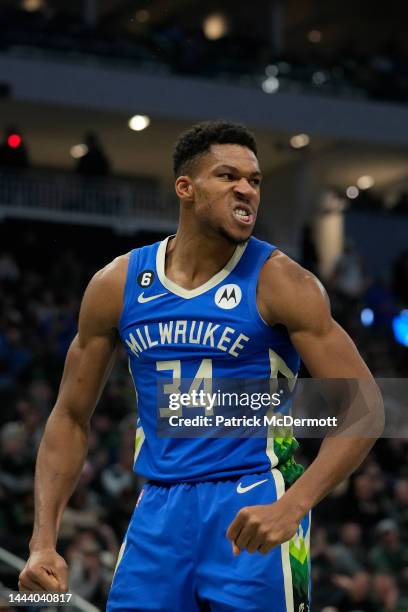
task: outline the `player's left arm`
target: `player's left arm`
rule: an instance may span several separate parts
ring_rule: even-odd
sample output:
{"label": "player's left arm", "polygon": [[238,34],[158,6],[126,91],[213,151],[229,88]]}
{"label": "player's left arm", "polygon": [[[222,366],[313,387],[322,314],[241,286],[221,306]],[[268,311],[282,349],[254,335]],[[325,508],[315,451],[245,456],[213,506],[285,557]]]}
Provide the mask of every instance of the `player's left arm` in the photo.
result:
{"label": "player's left arm", "polygon": [[[324,438],[317,456],[305,472],[280,499],[272,505],[246,507],[239,512],[228,530],[227,535],[233,543],[233,550],[236,555],[242,550],[265,553],[275,546],[290,539],[295,533],[300,521],[307,512],[359,466],[383,430],[383,410],[380,394],[370,372],[347,333],[332,319],[327,295],[320,282],[311,274],[283,255],[278,254],[265,265],[260,278],[259,304],[262,316],[269,322],[284,324],[288,330],[293,343],[308,370],[313,377],[324,379],[354,379],[361,389],[362,400],[370,403],[370,419],[374,414],[375,422],[370,424],[370,437],[357,434],[352,436],[340,435]],[[273,296],[266,288],[273,288]]]}

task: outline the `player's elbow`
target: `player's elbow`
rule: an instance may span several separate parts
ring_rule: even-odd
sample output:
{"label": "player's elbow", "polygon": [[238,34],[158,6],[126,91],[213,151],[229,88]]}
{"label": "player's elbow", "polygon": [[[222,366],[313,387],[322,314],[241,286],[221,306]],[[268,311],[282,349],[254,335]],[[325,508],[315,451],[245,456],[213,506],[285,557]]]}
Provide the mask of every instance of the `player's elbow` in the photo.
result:
{"label": "player's elbow", "polygon": [[375,439],[380,438],[384,431],[385,427],[385,413],[383,397],[379,388],[374,379],[370,377],[368,380],[360,380],[359,383],[363,387],[361,395],[364,397],[364,403],[366,408],[366,412],[364,422],[364,429],[366,438]]}
{"label": "player's elbow", "polygon": [[76,432],[81,433],[86,437],[88,437],[90,429],[90,414],[84,405],[82,407],[80,402],[75,402],[75,405],[58,399],[48,419],[46,429],[65,431],[68,436]]}

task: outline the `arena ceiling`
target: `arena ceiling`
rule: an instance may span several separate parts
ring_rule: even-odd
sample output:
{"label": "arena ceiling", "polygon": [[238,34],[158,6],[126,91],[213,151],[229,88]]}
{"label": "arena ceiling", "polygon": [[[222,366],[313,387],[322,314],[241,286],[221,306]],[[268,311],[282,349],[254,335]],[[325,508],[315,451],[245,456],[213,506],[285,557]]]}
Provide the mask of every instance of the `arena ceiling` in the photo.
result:
{"label": "arena ceiling", "polygon": [[[394,0],[392,12],[386,3],[373,3],[368,0],[356,0],[352,3],[335,0],[258,0],[254,3],[239,0],[103,0],[37,0],[45,3],[50,11],[65,19],[77,19],[84,15],[86,4],[89,10],[95,9],[99,28],[134,34],[144,27],[161,27],[178,24],[186,31],[196,31],[201,28],[204,17],[214,12],[226,14],[233,32],[266,39],[272,39],[277,21],[282,20],[281,38],[282,52],[311,60],[318,55],[330,58],[351,48],[357,53],[379,53],[392,41],[402,47],[408,43],[404,30],[405,1]],[[127,175],[141,174],[150,175],[152,168],[160,168],[161,178],[168,181],[171,177],[169,159],[172,143],[179,131],[187,126],[181,122],[155,120],[147,131],[135,134],[129,131],[126,117],[122,114],[33,105],[28,103],[1,101],[0,112],[3,120],[22,126],[31,146],[31,151],[36,164],[43,166],[72,167],[73,162],[69,153],[70,147],[79,142],[90,125],[100,134],[107,151],[111,154],[115,171]],[[406,151],[395,149],[385,152],[383,147],[350,146],[314,138],[307,152],[293,151],[288,144],[290,134],[275,134],[262,132],[257,134],[264,170],[269,173],[303,155],[318,155],[327,150],[338,149],[341,161],[327,177],[334,186],[343,188],[364,173],[376,174],[376,185],[381,189],[406,173]],[[2,0],[1,6],[14,6],[29,0]],[[319,42],[310,41],[310,32],[319,32]],[[272,18],[271,5],[277,9],[275,23]],[[140,11],[145,11],[143,18],[140,22]]]}
{"label": "arena ceiling", "polygon": [[[85,14],[86,6],[96,15],[99,28],[137,34],[146,27],[154,28],[176,25],[190,32],[199,31],[206,16],[213,13],[224,14],[229,22],[231,34],[271,41],[275,29],[273,14],[282,25],[280,38],[281,50],[284,54],[306,58],[320,56],[332,57],[351,49],[357,53],[379,52],[389,47],[407,50],[408,42],[405,32],[407,10],[405,0],[395,0],[391,3],[362,0],[347,1],[335,0],[257,0],[253,3],[242,0],[153,0],[2,0],[2,6],[30,3],[42,3],[50,11],[63,19],[78,18]],[[320,37],[310,37],[310,32],[320,32]]]}

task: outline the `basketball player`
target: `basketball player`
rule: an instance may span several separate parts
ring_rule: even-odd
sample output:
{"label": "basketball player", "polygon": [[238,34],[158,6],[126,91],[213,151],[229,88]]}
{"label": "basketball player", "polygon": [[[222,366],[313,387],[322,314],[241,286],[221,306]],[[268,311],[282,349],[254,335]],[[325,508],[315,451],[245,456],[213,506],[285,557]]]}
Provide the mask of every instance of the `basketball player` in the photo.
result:
{"label": "basketball player", "polygon": [[261,178],[254,138],[243,126],[224,122],[211,122],[195,126],[181,136],[174,152],[175,187],[180,203],[180,220],[177,235],[119,257],[95,275],[85,292],[80,313],[78,334],[69,350],[58,399],[50,416],[38,454],[35,493],[35,522],[28,563],[19,578],[22,590],[67,590],[67,566],[56,550],[58,529],[65,506],[76,485],[86,456],[90,418],[110,372],[118,342],[124,342],[138,396],[139,418],[136,441],[136,470],[148,480],[138,500],[121,549],[107,607],[108,611],[154,610],[178,612],[251,610],[261,612],[308,612],[310,604],[309,557],[309,510],[360,464],[374,440],[325,439],[315,460],[303,474],[292,458],[296,441],[255,438],[166,438],[157,436],[157,421],[169,411],[157,406],[157,384],[164,380],[164,393],[177,389],[179,379],[247,378],[296,377],[301,357],[312,376],[324,378],[370,378],[370,374],[349,337],[332,319],[327,299],[320,282],[273,246],[251,237],[259,207]]}

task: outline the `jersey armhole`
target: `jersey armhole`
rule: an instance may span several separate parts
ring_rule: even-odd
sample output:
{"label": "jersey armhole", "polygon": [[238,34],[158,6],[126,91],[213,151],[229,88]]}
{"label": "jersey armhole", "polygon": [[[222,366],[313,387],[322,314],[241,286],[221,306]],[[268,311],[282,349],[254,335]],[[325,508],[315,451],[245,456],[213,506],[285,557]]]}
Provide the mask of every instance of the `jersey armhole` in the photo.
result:
{"label": "jersey armhole", "polygon": [[139,249],[133,249],[130,254],[129,259],[128,268],[124,290],[122,311],[120,316],[118,329],[121,334],[123,326],[123,321],[130,304],[133,303],[136,296],[137,288],[137,274],[139,255]]}
{"label": "jersey armhole", "polygon": [[268,245],[269,249],[263,252],[257,263],[256,269],[254,274],[249,285],[249,306],[252,314],[259,323],[263,329],[271,329],[271,327],[263,318],[259,310],[257,302],[257,290],[259,279],[260,272],[263,266],[277,248],[272,245]]}

